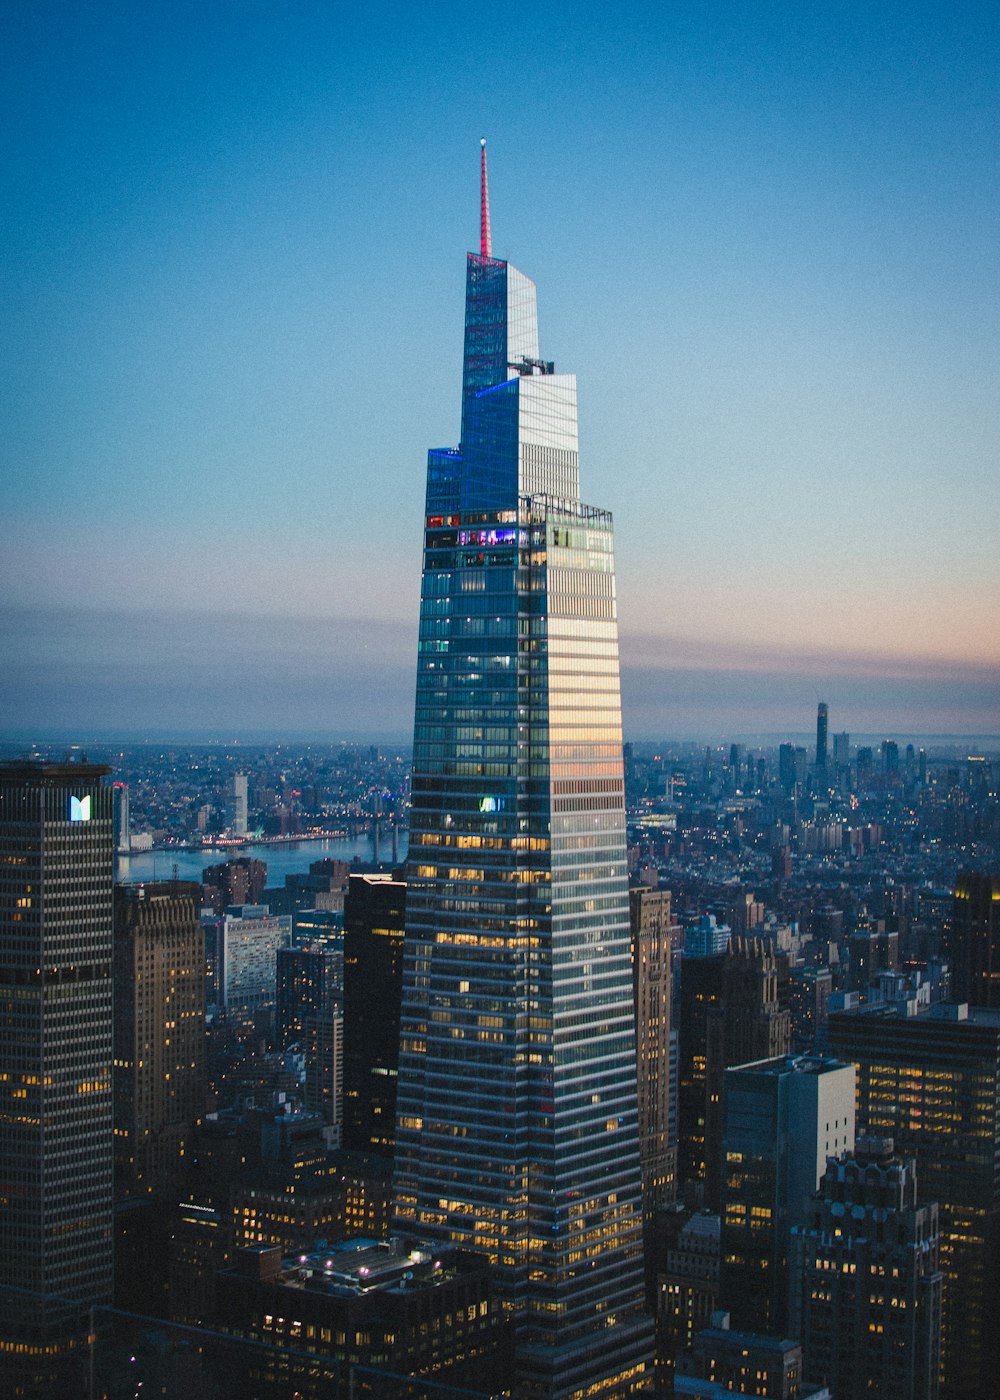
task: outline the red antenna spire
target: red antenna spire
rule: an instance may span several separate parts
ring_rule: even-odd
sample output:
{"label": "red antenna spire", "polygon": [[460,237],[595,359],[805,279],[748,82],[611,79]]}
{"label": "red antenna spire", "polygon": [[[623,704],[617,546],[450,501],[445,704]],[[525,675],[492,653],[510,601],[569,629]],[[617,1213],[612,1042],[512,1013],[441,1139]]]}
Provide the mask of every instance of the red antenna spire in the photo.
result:
{"label": "red antenna spire", "polygon": [[487,169],[486,144],[486,138],[481,138],[481,256],[485,258],[492,258]]}

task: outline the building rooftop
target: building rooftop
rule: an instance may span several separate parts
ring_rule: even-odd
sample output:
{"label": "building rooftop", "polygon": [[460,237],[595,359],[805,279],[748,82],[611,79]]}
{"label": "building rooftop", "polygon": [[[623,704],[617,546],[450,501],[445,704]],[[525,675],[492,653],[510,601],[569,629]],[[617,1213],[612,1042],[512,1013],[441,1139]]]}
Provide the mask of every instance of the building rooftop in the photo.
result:
{"label": "building rooftop", "polygon": [[985,1008],[962,1003],[935,1002],[928,1005],[910,1000],[906,1001],[869,1003],[864,1005],[845,1007],[836,1014],[845,1016],[909,1021],[946,1023],[951,1025],[966,1024],[992,1029],[1000,1029],[1000,1008]]}
{"label": "building rooftop", "polygon": [[264,1247],[240,1251],[243,1257],[239,1272],[255,1276],[261,1280],[289,1287],[341,1297],[359,1297],[374,1291],[397,1293],[413,1288],[423,1289],[443,1282],[477,1263],[485,1267],[485,1261],[468,1252],[402,1237],[392,1237],[387,1240],[356,1238],[327,1245],[319,1240],[312,1250],[283,1258],[279,1249]]}

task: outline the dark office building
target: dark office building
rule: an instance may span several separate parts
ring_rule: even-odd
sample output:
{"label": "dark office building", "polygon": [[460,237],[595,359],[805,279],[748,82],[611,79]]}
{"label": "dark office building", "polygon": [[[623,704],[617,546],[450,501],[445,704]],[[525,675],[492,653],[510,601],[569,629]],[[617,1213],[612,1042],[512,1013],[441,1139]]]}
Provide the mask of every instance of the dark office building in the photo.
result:
{"label": "dark office building", "polygon": [[725,1171],[722,1190],[720,1300],[735,1326],[747,1331],[789,1335],[788,1326],[788,1251],[791,1226],[803,1221],[809,1199],[816,1190],[829,1154],[854,1146],[854,1066],[812,1056],[780,1057],[727,1069],[723,1091]]}
{"label": "dark office building", "polygon": [[784,1055],[790,1047],[791,1019],[789,1010],[780,1004],[777,961],[772,946],[765,940],[752,937],[732,938],[726,953],[704,957],[684,957],[681,965],[678,1182],[694,1189],[708,1209],[719,1210],[722,1144],[722,1089],[724,1072],[728,1067]]}
{"label": "dark office building", "polygon": [[852,932],[846,940],[847,989],[867,995],[870,987],[876,983],[881,973],[898,971],[900,965],[898,929],[885,929],[883,921],[878,920],[875,927],[863,927]]}
{"label": "dark office building", "polygon": [[829,1000],[833,987],[832,973],[829,967],[796,966],[789,969],[789,992],[792,1027],[792,1049],[802,1054],[820,1049],[825,1042]]}
{"label": "dark office building", "polygon": [[195,883],[164,882],[116,886],[114,942],[114,1111],[116,1196],[119,1200],[150,1196],[169,1198],[181,1179],[194,1130],[204,1115],[206,1087],[205,1042],[205,939],[199,920],[200,887]]}
{"label": "dark office building", "polygon": [[709,1016],[721,1003],[724,954],[701,957],[684,956],[681,965],[681,979],[679,1029],[678,1180],[680,1185],[703,1185],[706,1173],[707,1062]]}
{"label": "dark office building", "polygon": [[[221,1329],[268,1345],[247,1351],[247,1394],[287,1396],[291,1381],[302,1400],[326,1400],[328,1396],[364,1393],[401,1395],[400,1376],[430,1376],[445,1386],[474,1388],[477,1393],[499,1392],[511,1380],[502,1310],[493,1295],[489,1269],[484,1257],[446,1246],[430,1246],[395,1237],[383,1242],[348,1241],[283,1260],[281,1249],[243,1250],[217,1280],[217,1324]],[[395,1372],[396,1380],[388,1389],[376,1388],[372,1371]],[[354,1367],[365,1368],[352,1379]]]}
{"label": "dark office building", "polygon": [[803,787],[807,774],[808,757],[807,750],[803,747],[787,743],[779,745],[779,783],[789,793],[798,785]]}
{"label": "dark office building", "polygon": [[319,945],[278,949],[277,955],[277,1043],[282,1049],[297,1043],[303,1051],[305,1063],[305,1103],[309,1109],[319,1114],[327,1127],[333,1130],[331,1145],[340,1145],[343,1121],[344,1042],[343,1037],[343,930],[338,928],[329,942]]}
{"label": "dark office building", "polygon": [[882,1006],[831,1013],[828,1031],[828,1050],[858,1066],[858,1134],[892,1137],[899,1155],[916,1159],[921,1203],[937,1201],[940,1208],[940,1265],[943,1276],[941,1344],[942,1400],[995,1400],[1000,1364],[1000,1084],[1000,1011],[937,1004],[930,1009],[910,1016]]}
{"label": "dark office building", "polygon": [[343,1144],[348,1150],[392,1153],[395,1145],[396,1096],[399,1046],[406,883],[387,875],[351,875],[344,908],[344,1093]]}
{"label": "dark office building", "polygon": [[805,1358],[803,1373],[811,1381],[827,1384],[837,1400],[869,1400],[872,1395],[902,1400],[935,1400],[939,1393],[941,1275],[938,1266],[938,1204],[919,1204],[916,1163],[894,1156],[892,1139],[862,1138],[851,1151],[829,1159],[817,1199],[811,1204],[808,1224],[793,1230],[792,1265],[800,1289],[801,1313],[794,1330],[802,1339]]}
{"label": "dark office building", "polygon": [[276,1043],[281,1050],[304,1039],[306,1018],[311,1015],[324,1014],[343,997],[343,955],[332,948],[304,947],[278,948],[276,955]]}
{"label": "dark office building", "polygon": [[305,1103],[307,1108],[320,1116],[327,1127],[332,1130],[331,1145],[340,1146],[342,1142],[344,1109],[344,1022],[342,1004],[339,999],[304,1017]]}
{"label": "dark office building", "polygon": [[[720,1217],[707,1212],[700,1212],[689,1216],[663,1251],[664,1258],[657,1277],[656,1300],[656,1320],[658,1368],[668,1375],[672,1370],[676,1356],[691,1344],[696,1334],[708,1326],[719,1305],[720,1257]],[[684,1211],[677,1205],[678,1218],[683,1219]]]}
{"label": "dark office building", "polygon": [[[0,1284],[42,1295],[63,1295],[86,1306],[111,1302],[113,1279],[112,958],[114,837],[112,789],[102,783],[110,769],[89,763],[10,762],[0,766],[0,1072],[4,1102],[0,1123]],[[31,1384],[41,1377],[32,1356],[45,1368],[60,1348],[74,1344],[48,1300],[16,1310],[0,1292],[0,1388],[15,1394],[14,1384]],[[27,1367],[13,1381],[9,1364],[20,1365],[19,1356]]]}
{"label": "dark office building", "polygon": [[987,875],[961,871],[956,880],[948,948],[952,967],[952,987],[955,1000],[986,1008],[1000,1007],[1000,875]]}

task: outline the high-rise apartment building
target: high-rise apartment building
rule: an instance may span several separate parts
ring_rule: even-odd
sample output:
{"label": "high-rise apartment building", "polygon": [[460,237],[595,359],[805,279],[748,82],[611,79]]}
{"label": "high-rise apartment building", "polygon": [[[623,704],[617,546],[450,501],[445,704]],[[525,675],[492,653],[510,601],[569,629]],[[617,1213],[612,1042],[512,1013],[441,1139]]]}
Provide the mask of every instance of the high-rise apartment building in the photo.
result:
{"label": "high-rise apartment building", "polygon": [[958,874],[955,884],[951,926],[947,943],[952,966],[952,989],[955,1000],[981,1007],[1000,1007],[1000,874],[989,875],[966,871]]}
{"label": "high-rise apartment building", "polygon": [[202,902],[220,915],[231,905],[258,904],[267,881],[267,867],[265,862],[247,857],[238,857],[213,866],[206,866],[202,873]]}
{"label": "high-rise apartment building", "polygon": [[641,1208],[619,678],[611,518],[580,501],[575,380],[539,357],[534,283],[490,251],[484,182],[482,250],[468,257],[461,446],[429,453],[413,767],[395,1189],[396,1219],[402,1227],[487,1252],[515,1327],[519,1393],[526,1396],[621,1395],[641,1380],[651,1354],[651,1327],[643,1311]]}
{"label": "high-rise apartment building", "polygon": [[993,1400],[1000,1371],[1000,1049],[1000,1011],[939,1004],[921,1011],[914,1002],[833,1012],[828,1023],[829,1052],[857,1065],[857,1127],[860,1135],[893,1138],[898,1153],[917,1162],[921,1203],[937,1201],[940,1209],[940,1267],[943,1276],[941,1342],[941,1400]]}
{"label": "high-rise apartment building", "polygon": [[113,879],[113,794],[102,781],[111,770],[95,763],[14,762],[0,765],[0,1083],[5,1107],[0,1117],[0,1280],[38,1294],[62,1295],[88,1305],[111,1302],[113,1271],[112,976]]}
{"label": "high-rise apartment building", "polygon": [[289,915],[271,915],[266,905],[233,906],[215,925],[216,950],[217,1004],[224,1008],[227,1020],[233,1025],[262,1018],[266,1020],[274,1016],[277,988],[277,951],[291,942],[292,920]]}
{"label": "high-rise apartment building", "polygon": [[199,920],[199,884],[176,881],[115,887],[114,950],[114,1116],[116,1196],[120,1199],[169,1196],[181,1179],[194,1131],[204,1115],[206,1094],[204,933]]}

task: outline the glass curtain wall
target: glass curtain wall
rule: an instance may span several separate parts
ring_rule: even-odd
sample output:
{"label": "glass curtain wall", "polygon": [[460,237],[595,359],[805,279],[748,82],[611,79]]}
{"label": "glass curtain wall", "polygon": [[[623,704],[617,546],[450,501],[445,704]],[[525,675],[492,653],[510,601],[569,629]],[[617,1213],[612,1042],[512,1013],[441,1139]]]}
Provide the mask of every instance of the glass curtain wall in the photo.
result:
{"label": "glass curtain wall", "polygon": [[464,1244],[490,1255],[515,1321],[522,1395],[627,1394],[643,1379],[651,1336],[642,1308],[641,1214],[618,655],[611,516],[579,502],[575,378],[538,359],[534,284],[506,263],[469,255],[461,449],[430,453],[414,749],[395,1188],[397,1222],[419,1233]]}

